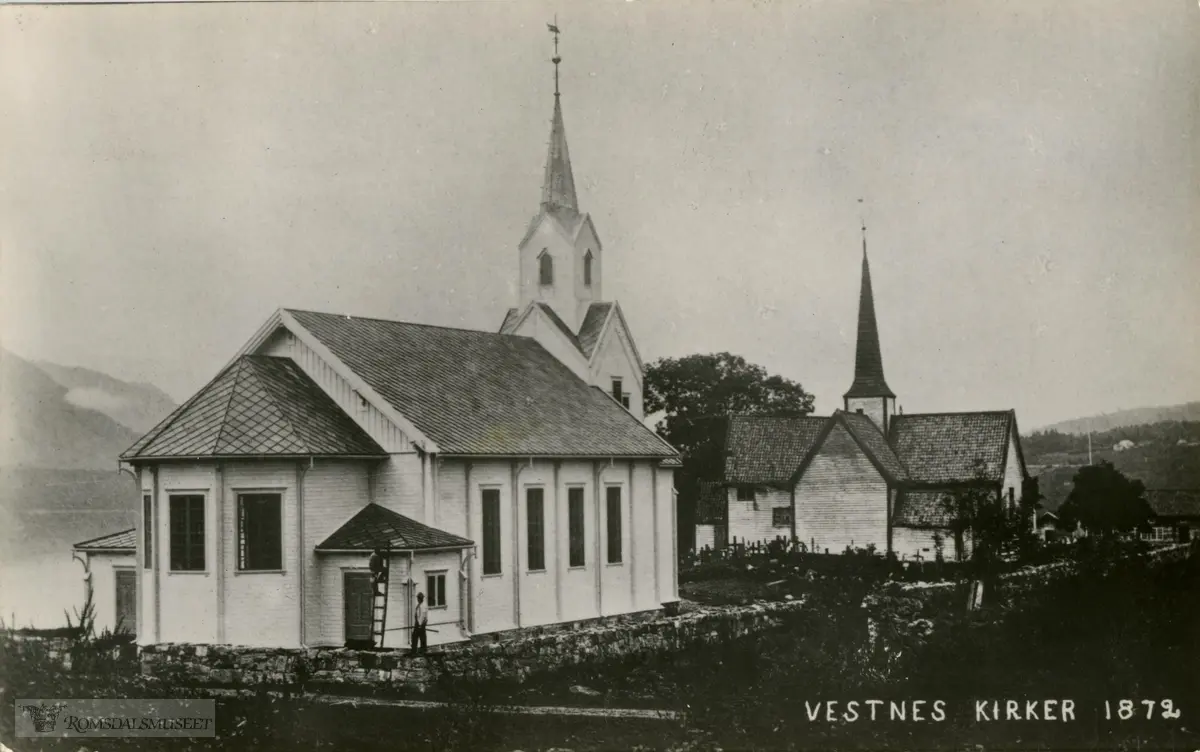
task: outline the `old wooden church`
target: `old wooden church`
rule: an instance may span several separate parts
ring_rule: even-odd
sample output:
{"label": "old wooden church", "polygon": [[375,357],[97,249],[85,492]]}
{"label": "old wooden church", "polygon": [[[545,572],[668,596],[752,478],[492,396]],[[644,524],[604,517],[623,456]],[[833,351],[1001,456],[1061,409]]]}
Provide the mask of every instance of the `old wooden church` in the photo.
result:
{"label": "old wooden church", "polygon": [[826,417],[733,416],[728,419],[724,439],[723,480],[705,487],[699,500],[696,546],[720,548],[731,542],[756,543],[782,538],[801,542],[812,551],[838,553],[857,548],[893,553],[900,558],[935,558],[940,538],[946,559],[962,555],[971,543],[953,529],[951,510],[943,499],[965,488],[984,488],[1014,507],[1021,499],[1027,475],[1014,410],[919,414],[896,414],[896,396],[885,381],[866,245],[864,239],[854,379],[843,398],[843,408]]}

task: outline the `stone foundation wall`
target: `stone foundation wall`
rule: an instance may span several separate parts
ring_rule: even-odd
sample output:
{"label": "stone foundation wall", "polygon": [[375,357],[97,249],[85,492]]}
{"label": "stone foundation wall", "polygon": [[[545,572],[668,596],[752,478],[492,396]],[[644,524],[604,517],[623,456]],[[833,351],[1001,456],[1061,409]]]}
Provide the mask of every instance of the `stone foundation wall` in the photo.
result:
{"label": "stone foundation wall", "polygon": [[414,656],[398,651],[369,651],[342,649],[279,649],[180,644],[149,645],[141,649],[142,674],[172,683],[215,686],[288,685],[301,684],[310,689],[353,686],[387,689],[411,688],[423,691],[443,676],[477,679],[507,678],[522,681],[536,673],[549,672],[568,666],[602,662],[634,656],[668,653],[700,643],[722,642],[778,627],[787,615],[801,610],[804,602],[763,603],[733,608],[703,608],[673,616],[636,615],[532,631],[518,631],[447,646],[428,656]]}

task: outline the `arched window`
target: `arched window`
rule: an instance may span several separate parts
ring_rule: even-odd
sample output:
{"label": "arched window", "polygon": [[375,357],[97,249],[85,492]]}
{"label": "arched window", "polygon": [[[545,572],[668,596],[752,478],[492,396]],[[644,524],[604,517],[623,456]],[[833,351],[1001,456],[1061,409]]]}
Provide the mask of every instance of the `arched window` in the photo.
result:
{"label": "arched window", "polygon": [[593,262],[593,255],[589,248],[586,254],[585,253],[583,268],[583,281],[586,286],[591,286],[592,282]]}
{"label": "arched window", "polygon": [[539,276],[540,284],[544,286],[553,285],[553,259],[545,249],[539,256]]}

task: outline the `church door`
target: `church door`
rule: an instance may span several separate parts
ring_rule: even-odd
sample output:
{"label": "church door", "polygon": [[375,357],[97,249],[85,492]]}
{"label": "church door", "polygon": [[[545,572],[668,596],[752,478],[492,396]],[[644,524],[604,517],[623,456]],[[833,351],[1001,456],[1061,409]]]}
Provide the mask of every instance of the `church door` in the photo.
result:
{"label": "church door", "polygon": [[115,622],[113,632],[123,632],[131,634],[136,631],[136,582],[137,572],[133,569],[115,569]]}
{"label": "church door", "polygon": [[372,637],[372,611],[373,589],[369,572],[345,572],[343,576],[345,617],[345,642],[371,641]]}

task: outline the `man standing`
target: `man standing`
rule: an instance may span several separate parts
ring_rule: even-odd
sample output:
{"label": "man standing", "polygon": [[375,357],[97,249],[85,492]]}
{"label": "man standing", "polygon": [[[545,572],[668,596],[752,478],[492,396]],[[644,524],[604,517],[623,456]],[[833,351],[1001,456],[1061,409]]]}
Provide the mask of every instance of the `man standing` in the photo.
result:
{"label": "man standing", "polygon": [[419,643],[420,652],[427,652],[427,642],[426,631],[428,615],[428,610],[424,603],[424,597],[423,593],[417,593],[417,603],[414,612],[414,623],[411,638],[411,648],[413,653],[417,652]]}
{"label": "man standing", "polygon": [[383,553],[377,545],[369,559],[368,563],[372,578],[373,590],[374,594],[378,595],[382,594],[381,585],[387,575],[387,568],[388,564]]}

